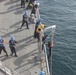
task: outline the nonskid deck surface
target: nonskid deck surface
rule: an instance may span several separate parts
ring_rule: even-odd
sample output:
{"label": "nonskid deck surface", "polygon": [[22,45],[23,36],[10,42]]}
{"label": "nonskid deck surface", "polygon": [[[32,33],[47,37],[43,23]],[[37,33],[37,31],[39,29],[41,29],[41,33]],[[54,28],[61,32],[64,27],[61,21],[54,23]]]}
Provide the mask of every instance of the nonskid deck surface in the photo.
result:
{"label": "nonskid deck surface", "polygon": [[[38,75],[41,69],[40,68],[40,61],[38,59],[38,55],[39,53],[38,48],[38,44],[37,40],[33,38],[34,30],[35,24],[33,24],[29,22],[29,29],[26,29],[26,24],[21,30],[19,29],[22,23],[22,16],[25,10],[26,10],[25,8],[21,8],[20,4],[20,0],[2,0],[0,3],[0,35],[4,40],[8,42],[10,38],[10,35],[14,35],[16,40],[17,42],[18,40],[18,46],[16,48],[18,56],[19,57],[10,56],[11,51],[10,52],[9,45],[7,44],[5,44],[6,49],[9,55],[8,57],[6,57],[4,52],[2,50],[1,56],[0,54],[0,59],[4,64],[5,65],[10,68],[14,70],[20,75]],[[30,10],[27,10],[29,13],[30,16]],[[43,56],[43,60],[44,58],[44,54],[42,54]],[[46,68],[45,71],[46,73]],[[1,73],[2,73],[2,71],[0,72]],[[45,64],[44,65],[45,67]],[[3,74],[4,75],[4,72]],[[1,75],[3,75],[1,74],[0,74]]]}

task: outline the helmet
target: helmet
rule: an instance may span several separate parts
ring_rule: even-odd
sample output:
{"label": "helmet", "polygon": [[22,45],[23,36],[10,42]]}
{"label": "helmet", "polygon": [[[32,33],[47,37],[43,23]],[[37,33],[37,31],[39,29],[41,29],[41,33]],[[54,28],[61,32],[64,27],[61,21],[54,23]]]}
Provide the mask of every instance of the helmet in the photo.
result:
{"label": "helmet", "polygon": [[14,36],[11,36],[10,38],[11,40],[15,40]]}
{"label": "helmet", "polygon": [[31,7],[34,7],[32,6],[34,5],[30,4]]}
{"label": "helmet", "polygon": [[42,19],[41,17],[39,20],[40,22],[44,20]]}
{"label": "helmet", "polygon": [[42,71],[40,71],[39,75],[44,75],[44,72]]}
{"label": "helmet", "polygon": [[26,10],[24,14],[28,15],[28,12]]}
{"label": "helmet", "polygon": [[38,7],[40,4],[41,3],[37,3]]}

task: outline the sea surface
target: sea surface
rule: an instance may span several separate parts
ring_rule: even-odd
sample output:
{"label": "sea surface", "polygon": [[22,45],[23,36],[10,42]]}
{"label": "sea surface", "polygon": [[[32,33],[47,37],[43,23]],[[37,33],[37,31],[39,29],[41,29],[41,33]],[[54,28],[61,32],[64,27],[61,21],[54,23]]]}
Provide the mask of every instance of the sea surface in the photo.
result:
{"label": "sea surface", "polygon": [[40,1],[40,6],[39,6],[41,18],[43,18],[43,23],[48,26],[52,25],[56,25],[56,30],[54,36],[54,47],[52,49],[52,67],[51,65],[52,69],[52,75],[76,75],[76,0],[38,0],[39,3]]}

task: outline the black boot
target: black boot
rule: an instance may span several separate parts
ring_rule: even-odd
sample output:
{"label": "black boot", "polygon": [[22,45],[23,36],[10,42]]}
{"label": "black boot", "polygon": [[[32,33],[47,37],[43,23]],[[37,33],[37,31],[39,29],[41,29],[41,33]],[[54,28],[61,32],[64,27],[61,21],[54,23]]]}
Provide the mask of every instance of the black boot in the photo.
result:
{"label": "black boot", "polygon": [[8,54],[6,53],[7,58],[8,56]]}
{"label": "black boot", "polygon": [[11,53],[10,56],[13,56],[13,53]]}
{"label": "black boot", "polygon": [[18,57],[16,53],[14,56],[17,57]]}

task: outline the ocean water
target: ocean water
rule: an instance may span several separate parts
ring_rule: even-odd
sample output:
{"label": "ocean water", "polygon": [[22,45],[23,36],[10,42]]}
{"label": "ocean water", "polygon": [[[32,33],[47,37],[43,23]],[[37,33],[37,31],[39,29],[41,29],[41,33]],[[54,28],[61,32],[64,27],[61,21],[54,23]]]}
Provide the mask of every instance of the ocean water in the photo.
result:
{"label": "ocean water", "polygon": [[76,75],[76,0],[38,0],[40,3],[40,7],[39,5],[40,10],[41,18],[43,18],[43,23],[48,26],[52,25],[56,25],[57,26],[56,29],[54,36],[54,47],[52,49],[52,75]]}

